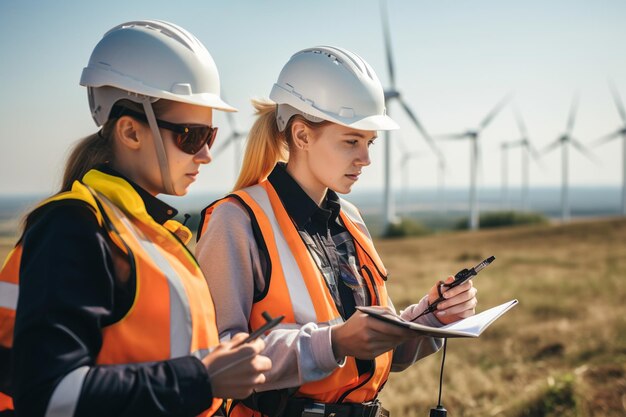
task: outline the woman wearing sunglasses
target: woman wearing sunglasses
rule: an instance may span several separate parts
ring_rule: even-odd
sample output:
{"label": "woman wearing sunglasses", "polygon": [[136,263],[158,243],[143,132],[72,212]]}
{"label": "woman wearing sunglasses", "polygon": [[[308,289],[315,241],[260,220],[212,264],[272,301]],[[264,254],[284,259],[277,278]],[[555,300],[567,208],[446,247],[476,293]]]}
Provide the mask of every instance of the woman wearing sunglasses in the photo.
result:
{"label": "woman wearing sunglasses", "polygon": [[[254,329],[262,324],[261,312],[285,316],[284,325],[267,336],[264,354],[271,358],[273,364],[266,381],[249,400],[231,403],[232,416],[282,415],[287,416],[383,416],[386,412],[375,399],[391,371],[399,371],[440,348],[441,341],[378,320],[356,310],[357,306],[375,305],[393,309],[385,285],[387,273],[357,208],[336,195],[348,193],[370,161],[369,150],[380,130],[397,129],[396,123],[386,115],[383,89],[373,70],[361,57],[344,49],[332,47],[316,47],[295,53],[284,67],[270,94],[271,101],[254,103],[258,117],[250,132],[242,169],[233,193],[204,209],[196,252],[215,299],[220,337],[226,338],[244,329]],[[469,281],[445,292],[446,301],[439,305],[435,313],[416,318],[438,295],[439,285],[435,285],[421,301],[401,312],[402,318],[434,326],[450,323],[474,314],[476,290]]]}
{"label": "woman wearing sunglasses", "polygon": [[0,344],[5,354],[12,347],[12,381],[2,378],[4,408],[10,408],[10,395],[20,416],[211,416],[221,405],[219,398],[246,398],[272,364],[268,358],[257,354],[265,347],[261,340],[243,344],[245,332],[220,345],[211,295],[197,262],[184,246],[191,236],[190,230],[172,219],[177,211],[155,197],[159,194],[184,195],[195,180],[201,165],[211,162],[210,151],[217,129],[212,126],[212,110],[236,111],[220,98],[219,75],[210,54],[194,36],[178,26],[162,21],[134,21],[112,28],[95,47],[80,83],[87,87],[91,112],[100,131],[78,143],[67,163],[61,191],[42,203],[28,215],[23,235],[1,272]]}

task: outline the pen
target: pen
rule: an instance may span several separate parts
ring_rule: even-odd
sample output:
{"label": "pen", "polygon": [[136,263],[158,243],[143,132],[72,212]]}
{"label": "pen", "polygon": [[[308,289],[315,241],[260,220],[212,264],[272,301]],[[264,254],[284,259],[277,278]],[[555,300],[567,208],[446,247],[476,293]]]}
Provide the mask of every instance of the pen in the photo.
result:
{"label": "pen", "polygon": [[[252,342],[267,331],[279,324],[284,318],[283,315],[273,318],[265,310],[262,315],[266,322],[266,323],[249,334],[247,338],[232,346],[231,349],[236,348],[246,343]],[[255,355],[250,355],[241,358],[230,363],[219,369],[212,371],[210,376],[213,377],[237,365],[246,360],[248,360]]]}
{"label": "pen", "polygon": [[[439,287],[444,287],[449,289],[457,286],[463,283],[472,277],[477,275],[480,271],[490,264],[495,260],[495,256],[491,256],[484,260],[474,267],[469,269],[465,268],[454,275],[455,280],[448,284],[442,283]],[[434,312],[437,308],[438,304],[445,300],[442,294],[440,288],[439,290],[440,296],[432,303],[421,313],[413,319],[413,321],[421,317],[426,314]]]}
{"label": "pen", "polygon": [[254,340],[266,332],[280,323],[284,318],[282,315],[275,318],[273,318],[265,311],[261,313],[263,317],[266,321],[266,323],[248,335],[248,337],[231,348],[235,348],[243,344],[248,343]]}

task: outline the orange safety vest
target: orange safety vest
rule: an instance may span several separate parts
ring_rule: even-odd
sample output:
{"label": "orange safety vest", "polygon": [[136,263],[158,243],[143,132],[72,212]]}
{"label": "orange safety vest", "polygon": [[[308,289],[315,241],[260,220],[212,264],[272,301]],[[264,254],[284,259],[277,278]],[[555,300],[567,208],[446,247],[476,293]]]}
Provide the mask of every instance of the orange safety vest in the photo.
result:
{"label": "orange safety vest", "polygon": [[[264,297],[254,303],[249,320],[250,329],[254,330],[266,322],[260,313],[266,311],[273,316],[285,315],[284,323],[305,324],[311,322],[327,325],[339,324],[343,321],[322,275],[270,182],[266,180],[258,184],[238,191],[214,203],[203,210],[200,233],[206,230],[213,210],[223,202],[236,200],[243,204],[258,223],[271,263],[271,275],[268,282],[269,286]],[[355,358],[348,357],[344,366],[337,369],[324,379],[299,386],[295,396],[309,398],[325,403],[363,403],[374,399],[389,376],[393,352],[389,351],[377,357],[370,372],[359,376]],[[341,200],[340,218],[354,240],[361,274],[366,282],[372,305],[386,306],[389,302],[385,285],[386,271],[374,247],[370,236],[357,209],[347,201]],[[238,402],[229,415],[234,416],[261,416]]]}
{"label": "orange safety vest", "polygon": [[[96,364],[125,364],[166,360],[191,355],[202,358],[219,342],[213,302],[204,277],[194,257],[172,232],[189,240],[191,234],[187,228],[172,219],[161,226],[147,213],[143,201],[128,182],[118,177],[108,175],[96,170],[90,170],[80,182],[74,182],[71,191],[59,194],[43,202],[38,208],[54,201],[74,199],[86,202],[94,211],[99,223],[108,233],[112,240],[127,255],[136,279],[135,298],[131,308],[121,320],[102,329],[102,347],[96,359]],[[11,349],[13,342],[13,332],[19,287],[19,270],[22,248],[19,241],[5,263],[0,276],[0,345]],[[57,407],[75,407],[88,366],[73,371],[63,378],[51,396],[48,411]],[[212,416],[223,401],[215,398],[212,405],[202,416]]]}

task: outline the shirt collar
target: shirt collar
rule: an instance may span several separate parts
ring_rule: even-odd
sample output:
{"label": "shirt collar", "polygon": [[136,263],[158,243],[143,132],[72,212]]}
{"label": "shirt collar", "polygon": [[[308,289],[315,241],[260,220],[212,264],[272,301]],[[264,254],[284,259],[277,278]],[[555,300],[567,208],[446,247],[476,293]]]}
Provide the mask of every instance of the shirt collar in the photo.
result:
{"label": "shirt collar", "polygon": [[286,163],[278,163],[268,177],[269,181],[275,189],[287,212],[295,223],[298,229],[301,230],[310,222],[317,219],[323,219],[325,223],[329,224],[337,219],[340,209],[340,205],[339,198],[334,191],[328,190],[321,208],[315,203],[286,170]]}
{"label": "shirt collar", "polygon": [[106,174],[118,177],[129,183],[141,198],[143,201],[147,212],[157,223],[162,224],[176,216],[178,212],[176,209],[157,198],[128,178],[114,169],[109,164],[104,164],[97,167],[98,170]]}

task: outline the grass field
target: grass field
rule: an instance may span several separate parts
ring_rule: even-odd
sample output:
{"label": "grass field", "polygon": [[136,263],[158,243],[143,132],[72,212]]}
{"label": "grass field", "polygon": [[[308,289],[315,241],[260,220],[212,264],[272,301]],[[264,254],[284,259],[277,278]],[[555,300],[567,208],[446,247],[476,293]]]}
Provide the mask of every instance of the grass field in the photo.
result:
{"label": "grass field", "polygon": [[[476,279],[480,311],[516,297],[521,303],[496,322],[478,339],[452,339],[449,343],[444,374],[443,403],[451,416],[594,416],[626,416],[626,253],[626,221],[622,219],[574,223],[566,226],[537,226],[441,235],[417,239],[379,241],[377,246],[391,274],[388,283],[390,293],[398,308],[418,300],[436,280],[494,254],[497,260]],[[395,417],[427,416],[430,407],[436,406],[441,353],[427,358],[402,373],[392,375],[380,398]]]}
{"label": "grass field", "polygon": [[[519,299],[520,304],[496,322],[478,339],[452,339],[449,344],[444,375],[443,403],[452,417],[482,416],[557,416],[562,417],[585,416],[609,417],[626,415],[626,257],[626,219],[610,219],[575,223],[565,226],[540,226],[435,235],[424,238],[378,241],[377,246],[390,272],[388,287],[396,306],[400,308],[417,301],[436,280],[476,263],[489,255],[495,255],[497,260],[476,279],[480,311],[513,298]],[[436,405],[441,354],[436,354],[421,361],[403,373],[393,374],[380,397],[394,417],[427,416],[430,408]],[[9,240],[5,239],[0,242],[0,255],[3,259],[10,247]]]}

